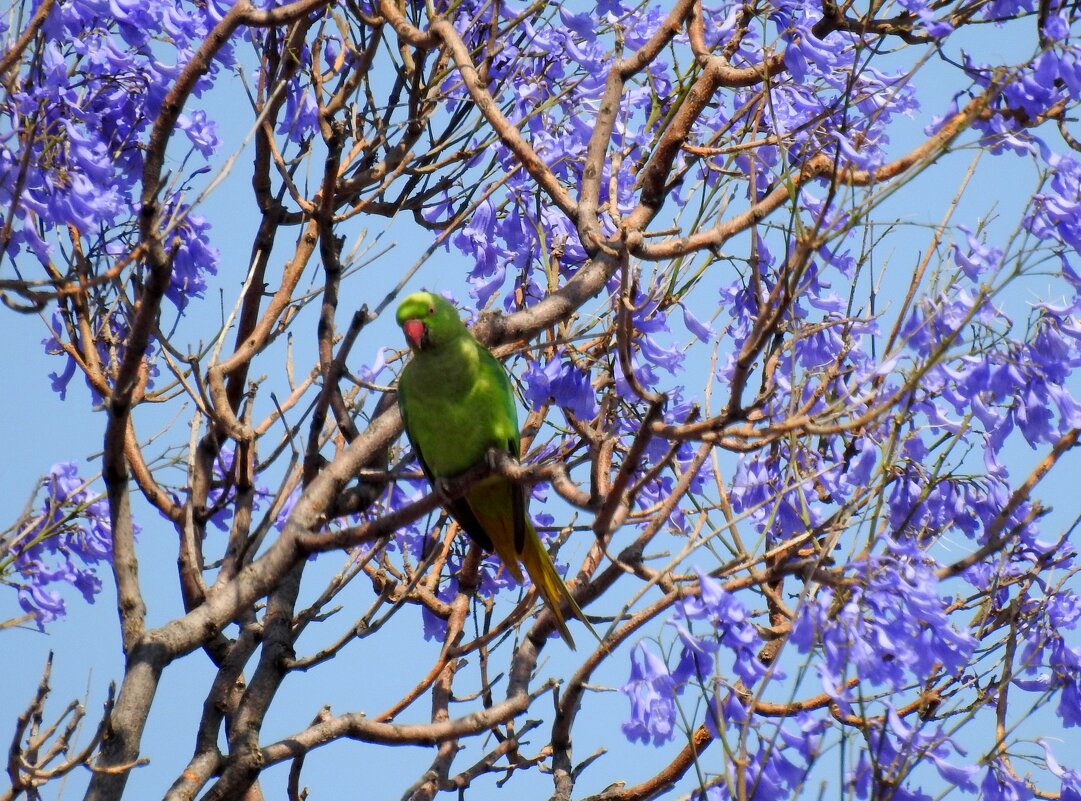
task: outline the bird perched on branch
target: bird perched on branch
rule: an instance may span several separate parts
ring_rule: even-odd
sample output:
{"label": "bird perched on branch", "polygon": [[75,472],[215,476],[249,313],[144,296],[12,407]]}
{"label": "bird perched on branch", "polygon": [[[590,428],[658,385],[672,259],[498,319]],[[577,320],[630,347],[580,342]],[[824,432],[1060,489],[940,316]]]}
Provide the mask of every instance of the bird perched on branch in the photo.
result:
{"label": "bird perched on branch", "polygon": [[[510,381],[501,363],[471,335],[453,306],[440,296],[423,291],[404,298],[397,311],[397,323],[402,327],[413,355],[399,377],[398,402],[407,435],[426,476],[434,483],[455,477],[484,462],[490,449],[506,450],[518,459],[520,446],[516,406]],[[491,475],[471,485],[461,497],[446,502],[447,509],[465,532],[488,553],[494,550],[515,580],[523,581],[519,561],[555,618],[560,633],[572,650],[575,646],[562,612],[563,602],[574,616],[589,624],[560,576],[528,517],[526,488],[500,475]]]}

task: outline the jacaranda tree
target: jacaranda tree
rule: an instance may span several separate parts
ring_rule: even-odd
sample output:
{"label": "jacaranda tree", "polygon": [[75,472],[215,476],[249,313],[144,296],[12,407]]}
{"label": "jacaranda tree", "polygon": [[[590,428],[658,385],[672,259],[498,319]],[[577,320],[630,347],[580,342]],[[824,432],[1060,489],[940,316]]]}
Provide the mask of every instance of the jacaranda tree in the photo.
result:
{"label": "jacaranda tree", "polygon": [[[328,765],[361,761],[380,786],[403,798],[516,796],[631,801],[667,796],[700,799],[1081,799],[1081,645],[1073,531],[1081,512],[1076,493],[1042,497],[1047,473],[1068,467],[1081,430],[1081,265],[1081,15],[1065,0],[688,0],[579,4],[518,0],[234,0],[12,0],[0,24],[0,292],[56,368],[29,388],[102,429],[100,454],[52,466],[0,541],[8,622],[45,629],[113,583],[125,666],[103,711],[52,708],[48,671],[12,729],[5,798],[37,798],[59,787],[101,801],[121,798],[137,770],[168,800],[342,797]],[[402,437],[393,385],[407,354],[392,318],[398,299],[421,286],[447,295],[519,388],[522,461],[498,453],[433,491]],[[441,506],[494,470],[532,489],[532,517],[601,642],[569,616],[579,650],[570,652],[538,597],[466,538]],[[199,724],[171,735],[184,767],[169,772],[143,738],[164,678],[180,671]],[[377,712],[328,704],[327,671],[345,662],[381,701]],[[416,247],[407,260],[377,241],[390,220]],[[379,773],[387,746],[405,746],[415,771]],[[178,607],[147,609],[149,582],[174,584]],[[4,674],[38,675],[41,667],[6,653]],[[54,660],[79,659],[60,642]]]}

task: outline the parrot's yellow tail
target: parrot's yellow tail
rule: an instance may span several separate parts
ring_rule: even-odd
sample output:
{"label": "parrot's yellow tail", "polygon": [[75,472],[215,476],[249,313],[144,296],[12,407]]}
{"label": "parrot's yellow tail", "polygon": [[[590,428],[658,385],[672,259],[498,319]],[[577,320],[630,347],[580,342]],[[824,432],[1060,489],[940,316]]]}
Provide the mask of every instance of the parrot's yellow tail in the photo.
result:
{"label": "parrot's yellow tail", "polygon": [[532,526],[528,525],[521,561],[536,588],[555,618],[557,627],[564,641],[574,650],[576,646],[565,621],[562,606],[565,602],[572,615],[582,621],[600,643],[601,639],[587,619],[556,570],[550,556]]}

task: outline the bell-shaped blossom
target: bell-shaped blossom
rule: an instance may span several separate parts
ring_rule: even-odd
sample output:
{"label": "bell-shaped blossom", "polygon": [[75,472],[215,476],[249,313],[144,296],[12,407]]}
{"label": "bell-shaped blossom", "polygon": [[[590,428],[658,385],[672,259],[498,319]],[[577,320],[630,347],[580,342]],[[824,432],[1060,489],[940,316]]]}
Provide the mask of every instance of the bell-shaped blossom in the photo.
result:
{"label": "bell-shaped blossom", "polygon": [[674,737],[676,722],[675,691],[673,678],[663,660],[658,656],[644,642],[639,642],[631,651],[631,670],[629,680],[619,689],[627,696],[631,706],[630,719],[621,725],[623,732],[630,741],[648,743],[658,746],[670,741]]}

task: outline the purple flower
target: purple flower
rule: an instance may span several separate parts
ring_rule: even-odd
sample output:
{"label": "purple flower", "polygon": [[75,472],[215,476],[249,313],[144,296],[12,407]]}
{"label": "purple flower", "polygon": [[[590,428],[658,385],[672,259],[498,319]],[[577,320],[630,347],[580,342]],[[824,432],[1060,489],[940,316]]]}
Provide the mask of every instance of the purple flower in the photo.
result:
{"label": "purple flower", "polygon": [[[884,162],[884,155],[875,142],[868,141],[861,135],[857,138],[834,130],[832,134],[838,146],[842,160],[858,168],[872,172]],[[855,141],[859,141],[858,146]]]}
{"label": "purple flower", "polygon": [[166,295],[180,311],[184,311],[191,298],[202,298],[207,285],[205,274],[217,274],[218,251],[209,244],[209,222],[202,216],[190,213],[190,207],[173,203],[167,211],[166,219],[171,218],[177,222],[172,231],[173,255],[173,271]]}
{"label": "purple flower", "polygon": [[[429,610],[427,606],[421,605],[423,632],[424,639],[430,641],[440,641],[446,636],[447,621]],[[456,578],[450,578],[440,587],[436,594],[437,598],[445,603],[451,601],[457,592],[457,582]]]}
{"label": "purple flower", "polygon": [[1034,797],[1032,791],[1022,779],[1016,777],[1012,771],[1004,767],[999,767],[996,761],[989,765],[983,781],[980,786],[982,797],[988,801],[1027,801]]}
{"label": "purple flower", "polygon": [[682,623],[674,620],[668,622],[675,626],[682,648],[679,662],[672,674],[673,680],[678,687],[689,682],[703,683],[712,675],[714,661],[713,654],[719,649],[719,644],[714,640],[693,635]]}
{"label": "purple flower", "polygon": [[42,487],[44,496],[40,509],[8,538],[0,537],[0,552],[6,555],[0,562],[0,574],[11,571],[15,577],[7,580],[17,591],[20,607],[35,616],[39,629],[66,614],[65,601],[58,587],[67,584],[77,589],[88,603],[93,603],[102,586],[96,574],[97,565],[109,562],[112,556],[111,528],[107,506],[102,497],[94,494],[80,476],[74,463],[67,462],[54,465],[43,479]]}
{"label": "purple flower", "polygon": [[291,491],[282,504],[281,508],[275,518],[274,523],[275,528],[279,531],[283,531],[286,523],[302,493],[302,488],[298,485]]}
{"label": "purple flower", "polygon": [[713,329],[710,325],[703,323],[696,317],[692,314],[685,304],[681,303],[680,307],[683,313],[684,323],[688,330],[703,343],[710,343],[715,339],[716,335]]}
{"label": "purple flower", "polygon": [[1065,677],[1059,697],[1059,702],[1055,710],[1066,728],[1081,726],[1081,677],[1074,673]]}
{"label": "purple flower", "polygon": [[1050,745],[1046,740],[1040,739],[1036,742],[1043,748],[1047,767],[1052,774],[1061,780],[1061,801],[1081,801],[1081,771],[1074,769],[1064,769],[1053,755]]}
{"label": "purple flower", "polygon": [[277,129],[277,133],[285,135],[293,142],[300,143],[314,134],[318,127],[318,107],[313,96],[309,90],[294,82],[286,92],[286,105]]}
{"label": "purple flower", "polygon": [[[796,27],[793,35],[789,34],[789,43],[784,52],[784,60],[791,73],[793,80],[798,84],[806,83],[810,74],[816,75],[830,71],[841,66],[838,57],[837,45],[818,38],[811,31],[810,27],[803,23]],[[781,21],[787,16],[778,12],[774,15]],[[830,37],[834,43],[840,37]]]}
{"label": "purple flower", "polygon": [[471,256],[475,261],[475,265],[469,277],[472,288],[471,292],[477,299],[478,308],[486,305],[491,296],[502,287],[506,276],[505,263],[509,260],[506,253],[497,243],[499,238],[496,234],[497,220],[495,209],[490,200],[486,200],[477,207],[470,221],[452,240],[453,244],[464,253]]}
{"label": "purple flower", "polygon": [[631,706],[630,719],[621,725],[625,736],[632,742],[652,743],[657,746],[669,741],[674,735],[676,712],[674,698],[674,681],[663,660],[652,652],[644,642],[638,642],[632,650],[630,679],[620,690],[627,696]]}
{"label": "purple flower", "polygon": [[924,7],[919,10],[917,14],[923,24],[928,35],[937,39],[947,36],[954,31],[954,27],[948,20],[935,18],[934,13],[928,8]]}
{"label": "purple flower", "polygon": [[[696,595],[683,599],[677,608],[677,615],[668,622],[675,627],[683,646],[680,663],[673,675],[678,683],[709,675],[713,665],[713,653],[728,653],[732,654],[732,671],[748,686],[752,686],[765,674],[766,668],[757,657],[762,641],[743,605],[714,579],[695,569],[699,578],[699,590]],[[705,632],[700,624],[692,635],[690,626],[693,621],[703,621],[709,626]],[[784,675],[775,670],[775,676],[779,678]]]}
{"label": "purple flower", "polygon": [[[236,484],[235,451],[230,445],[221,449],[214,460],[212,472],[213,476],[213,484],[207,495],[207,506],[211,513],[209,522],[220,531],[229,532],[237,490]],[[267,487],[256,484],[253,493],[253,511],[260,509],[263,503],[271,497]],[[283,524],[288,515],[283,508],[284,519],[280,514],[278,518]],[[287,500],[290,512],[297,499],[293,499],[291,503]]]}
{"label": "purple flower", "polygon": [[569,360],[564,362],[557,356],[546,363],[543,367],[537,362],[531,362],[522,377],[525,386],[524,395],[531,408],[536,409],[550,401],[570,411],[579,419],[590,420],[595,416],[597,408],[596,398],[589,373]]}
{"label": "purple flower", "polygon": [[1003,253],[997,248],[986,246],[977,239],[967,227],[959,226],[966,235],[968,248],[968,253],[963,253],[959,245],[953,244],[954,258],[968,279],[976,282],[983,273],[996,271],[1001,264]]}
{"label": "purple flower", "polygon": [[220,145],[221,141],[217,134],[218,124],[209,118],[204,110],[196,110],[189,116],[181,115],[177,122],[179,128],[184,131],[195,148],[205,157],[211,156]]}
{"label": "purple flower", "polygon": [[19,603],[24,612],[34,615],[38,628],[43,631],[45,625],[66,616],[66,607],[63,599],[59,592],[46,589],[37,583],[18,586],[18,597]]}
{"label": "purple flower", "polygon": [[586,39],[592,39],[594,35],[595,25],[595,20],[592,15],[584,13],[580,14],[571,14],[561,6],[558,9],[560,20],[563,25],[579,37]]}

